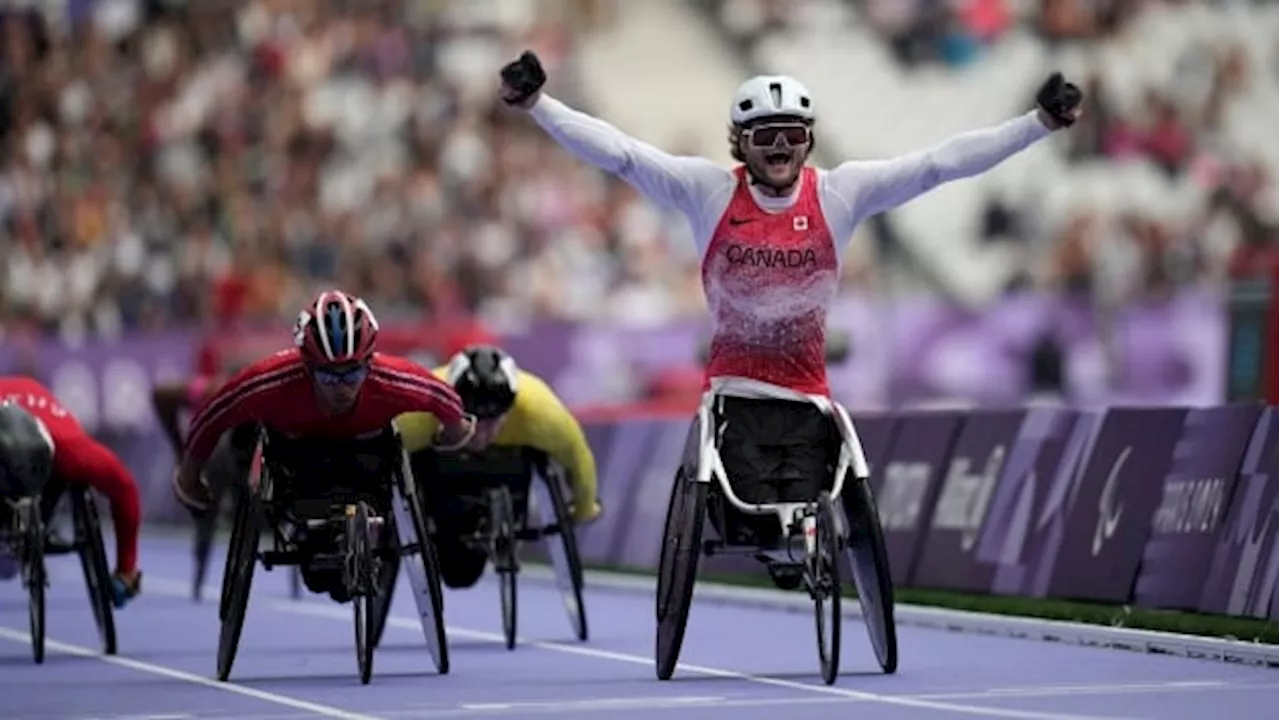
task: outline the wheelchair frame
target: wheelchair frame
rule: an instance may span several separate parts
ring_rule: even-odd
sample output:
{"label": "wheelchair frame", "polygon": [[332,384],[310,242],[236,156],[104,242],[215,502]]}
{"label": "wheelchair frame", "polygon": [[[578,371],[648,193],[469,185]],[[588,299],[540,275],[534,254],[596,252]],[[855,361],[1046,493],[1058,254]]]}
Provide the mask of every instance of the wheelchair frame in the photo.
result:
{"label": "wheelchair frame", "polygon": [[[584,574],[574,526],[567,503],[564,471],[548,460],[536,456],[530,459],[532,469],[527,486],[521,488],[526,507],[523,524],[517,525],[515,507],[518,498],[510,482],[497,482],[473,496],[460,498],[467,506],[488,507],[488,524],[480,530],[457,536],[469,547],[485,550],[498,578],[505,644],[510,651],[517,643],[519,543],[546,541],[546,551],[553,566],[557,587],[561,592],[570,624],[577,639],[585,642],[589,635],[584,598]],[[539,483],[547,496],[550,518],[544,512],[541,525],[535,519],[535,511],[542,509],[537,490]]]}
{"label": "wheelchair frame", "polygon": [[[777,516],[782,526],[784,538],[795,536],[794,524],[797,517],[813,507],[813,502],[747,503],[737,495],[728,479],[717,447],[712,420],[714,403],[725,396],[712,391],[704,394],[698,412],[700,437],[699,442],[698,471],[694,481],[708,484],[714,475],[720,489],[735,508],[744,514],[760,516],[772,514]],[[833,502],[839,502],[843,491],[845,474],[852,468],[856,478],[864,479],[869,476],[869,469],[858,437],[851,420],[842,406],[824,397],[810,395],[809,400],[825,414],[836,421],[843,440],[830,496]],[[803,531],[806,542],[806,552],[814,552],[813,516],[803,514]]]}
{"label": "wheelchair frame", "polygon": [[[394,425],[369,441],[386,445],[377,447],[387,465],[389,486],[377,509],[362,497],[329,504],[329,517],[302,517],[281,505],[294,499],[288,492],[278,497],[274,475],[280,464],[269,457],[271,433],[260,429],[257,452],[261,454],[258,484],[239,503],[227,558],[219,612],[222,623],[218,655],[218,679],[227,680],[238,648],[255,565],[260,561],[267,572],[278,566],[292,567],[295,579],[301,566],[315,563],[342,572],[344,585],[351,594],[356,631],[357,659],[361,682],[366,685],[372,677],[373,652],[380,643],[386,623],[402,556],[417,552],[422,558],[424,583],[417,572],[411,574],[418,596],[424,631],[439,673],[448,672],[447,646],[444,630],[438,565],[417,496],[412,472]],[[286,529],[306,530],[339,527],[344,529],[338,552],[308,552]],[[272,550],[259,550],[258,544],[264,523],[272,534]],[[381,524],[378,546],[369,546],[369,528]],[[430,607],[423,611],[423,596]]]}
{"label": "wheelchair frame", "polygon": [[[725,538],[703,542],[701,528],[707,516],[707,494],[713,478],[728,504],[742,514],[755,516],[776,515],[782,528],[781,548],[790,554],[798,534],[803,538],[805,556],[801,566],[803,579],[814,602],[820,664],[824,681],[832,685],[839,674],[841,564],[851,567],[874,649],[884,672],[896,671],[896,637],[892,616],[892,591],[882,533],[867,483],[869,469],[857,432],[846,410],[838,403],[822,396],[804,396],[836,423],[842,442],[830,491],[822,490],[814,502],[747,503],[735,493],[720,456],[715,419],[715,403],[727,395],[714,388],[703,394],[696,417],[698,425],[696,468],[691,478],[683,458],[675,479],[666,521],[658,575],[656,660],[658,678],[666,681],[675,670],[686,625],[700,556],[716,554],[717,549],[742,548]],[[852,526],[845,517],[840,501],[850,472],[858,495],[857,520]],[[779,548],[748,546],[771,567],[783,561],[775,557]],[[692,513],[701,517],[674,517],[678,503],[686,516]],[[681,553],[687,556],[685,568],[677,567]],[[691,540],[688,547],[680,548],[680,540]],[[684,505],[692,499],[692,510]],[[829,628],[830,641],[823,637]]]}
{"label": "wheelchair frame", "polygon": [[41,508],[41,498],[39,494],[13,500],[6,500],[8,517],[0,537],[8,546],[19,566],[21,581],[28,593],[29,630],[34,662],[42,665],[45,654],[45,626],[46,612],[45,591],[48,584],[45,551],[46,529]]}

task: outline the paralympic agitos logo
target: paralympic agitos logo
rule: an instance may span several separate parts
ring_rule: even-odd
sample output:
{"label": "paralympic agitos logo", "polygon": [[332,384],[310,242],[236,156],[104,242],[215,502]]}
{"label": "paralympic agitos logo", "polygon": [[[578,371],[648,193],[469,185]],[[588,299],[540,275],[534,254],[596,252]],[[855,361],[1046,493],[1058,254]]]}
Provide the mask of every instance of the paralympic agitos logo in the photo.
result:
{"label": "paralympic agitos logo", "polygon": [[788,250],[754,247],[733,243],[726,247],[723,254],[731,265],[741,265],[761,267],[803,268],[817,266],[816,253],[811,249],[792,249]]}

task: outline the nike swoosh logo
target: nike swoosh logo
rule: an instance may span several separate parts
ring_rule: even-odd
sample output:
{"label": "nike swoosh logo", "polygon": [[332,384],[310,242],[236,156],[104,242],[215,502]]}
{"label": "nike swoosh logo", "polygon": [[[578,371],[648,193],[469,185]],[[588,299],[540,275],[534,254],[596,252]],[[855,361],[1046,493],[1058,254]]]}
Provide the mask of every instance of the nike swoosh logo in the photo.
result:
{"label": "nike swoosh logo", "polygon": [[755,220],[751,218],[739,219],[741,218],[730,218],[729,222],[731,226],[738,226],[749,223]]}

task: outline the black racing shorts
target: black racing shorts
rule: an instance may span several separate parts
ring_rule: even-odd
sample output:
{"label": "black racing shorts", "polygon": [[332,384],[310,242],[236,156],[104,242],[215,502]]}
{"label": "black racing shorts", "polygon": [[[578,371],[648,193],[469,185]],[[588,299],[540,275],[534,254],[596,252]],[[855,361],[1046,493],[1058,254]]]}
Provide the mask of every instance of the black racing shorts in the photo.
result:
{"label": "black racing shorts", "polygon": [[435,528],[434,540],[440,562],[443,583],[450,588],[468,588],[480,580],[489,558],[487,548],[475,540],[489,518],[488,492],[495,487],[506,486],[511,494],[516,526],[523,527],[527,521],[528,495],[534,471],[538,466],[538,453],[522,448],[492,447],[482,453],[440,453],[427,449],[411,455],[411,465],[424,508]]}
{"label": "black racing shorts", "polygon": [[[720,396],[713,407],[718,449],[729,482],[739,498],[748,503],[812,502],[822,490],[831,487],[841,445],[839,432],[833,420],[812,403],[783,400],[728,397]],[[772,544],[780,539],[781,526],[775,515],[751,516],[738,512],[721,493],[719,485],[713,481],[711,489],[711,518],[718,531],[734,544]]]}

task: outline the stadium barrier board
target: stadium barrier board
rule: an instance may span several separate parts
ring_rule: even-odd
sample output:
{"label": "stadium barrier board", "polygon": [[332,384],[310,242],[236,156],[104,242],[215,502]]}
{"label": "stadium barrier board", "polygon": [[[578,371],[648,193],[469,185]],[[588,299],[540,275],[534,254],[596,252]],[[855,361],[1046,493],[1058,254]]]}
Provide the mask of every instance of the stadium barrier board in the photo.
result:
{"label": "stadium barrier board", "polygon": [[[1277,409],[1253,405],[1212,408],[1117,408],[1090,411],[1044,408],[1016,411],[885,413],[853,416],[865,442],[895,580],[901,586],[1134,604],[1274,619],[1277,593]],[[690,420],[671,418],[589,424],[586,431],[600,464],[602,501],[609,510],[601,521],[583,531],[582,551],[589,562],[654,569],[669,492]],[[749,569],[755,562],[716,559],[705,567],[712,570]]]}

